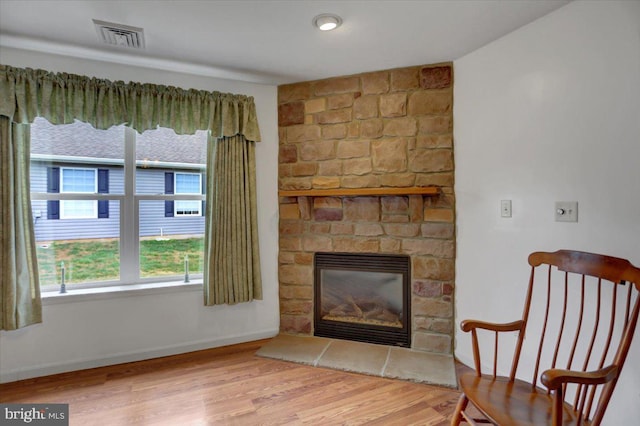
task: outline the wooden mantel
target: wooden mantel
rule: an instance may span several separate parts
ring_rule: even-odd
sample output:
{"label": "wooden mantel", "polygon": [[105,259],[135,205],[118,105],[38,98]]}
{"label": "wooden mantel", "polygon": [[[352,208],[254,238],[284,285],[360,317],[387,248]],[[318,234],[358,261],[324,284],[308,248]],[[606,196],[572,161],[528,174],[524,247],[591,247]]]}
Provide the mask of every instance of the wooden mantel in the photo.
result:
{"label": "wooden mantel", "polygon": [[437,196],[440,192],[440,187],[430,186],[428,187],[394,187],[372,188],[348,188],[326,189],[289,190],[279,190],[279,197],[321,197],[360,196],[397,196],[408,195]]}

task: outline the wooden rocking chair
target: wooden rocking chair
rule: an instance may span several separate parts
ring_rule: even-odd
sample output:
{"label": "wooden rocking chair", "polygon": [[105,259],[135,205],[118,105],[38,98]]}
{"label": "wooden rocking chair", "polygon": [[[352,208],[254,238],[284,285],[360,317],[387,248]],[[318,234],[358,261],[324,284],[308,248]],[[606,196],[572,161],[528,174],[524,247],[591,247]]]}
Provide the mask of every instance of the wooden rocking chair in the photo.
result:
{"label": "wooden rocking chair", "polygon": [[[459,401],[451,425],[459,425],[461,421],[502,425],[600,425],[627,356],[637,323],[640,309],[640,269],[623,259],[576,251],[561,250],[553,253],[537,252],[530,255],[531,274],[522,319],[511,323],[495,324],[467,319],[461,323],[461,330],[471,333],[476,374],[462,374],[458,382],[463,393]],[[504,332],[516,332],[517,338],[509,377],[497,377],[498,335]],[[493,342],[493,375],[483,375],[481,371],[481,355],[478,332],[495,334]],[[534,373],[530,382],[515,378],[519,361]],[[473,419],[469,402],[483,415],[483,419]],[[525,329],[528,338],[536,340],[525,342]],[[539,371],[541,384],[547,389],[538,386]]]}

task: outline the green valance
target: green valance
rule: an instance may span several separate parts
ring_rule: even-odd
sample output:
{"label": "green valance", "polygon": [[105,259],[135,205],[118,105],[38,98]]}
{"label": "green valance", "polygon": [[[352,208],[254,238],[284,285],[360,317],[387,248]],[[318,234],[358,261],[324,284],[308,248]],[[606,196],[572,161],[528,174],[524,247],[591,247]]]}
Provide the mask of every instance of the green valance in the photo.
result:
{"label": "green valance", "polygon": [[42,70],[26,69],[0,65],[0,115],[8,117],[13,123],[29,124],[38,116],[45,118],[54,124],[69,124],[76,119],[89,123],[98,129],[106,129],[114,125],[125,124],[139,132],[160,127],[172,128],[177,134],[192,134],[197,130],[210,130],[213,137],[219,138],[243,135],[247,141],[261,141],[253,97],[191,89],[187,90],[170,86],[120,81],[112,82],[108,80],[65,73],[55,73]]}

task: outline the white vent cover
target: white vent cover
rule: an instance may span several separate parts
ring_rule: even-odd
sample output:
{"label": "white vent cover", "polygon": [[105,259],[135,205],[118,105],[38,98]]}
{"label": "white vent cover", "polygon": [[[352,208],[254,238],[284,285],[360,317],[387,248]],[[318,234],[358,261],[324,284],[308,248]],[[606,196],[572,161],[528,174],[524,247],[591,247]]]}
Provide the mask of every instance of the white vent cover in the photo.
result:
{"label": "white vent cover", "polygon": [[93,20],[99,39],[103,42],[110,45],[127,47],[139,49],[144,49],[144,38],[143,29],[120,24],[111,23],[94,19]]}

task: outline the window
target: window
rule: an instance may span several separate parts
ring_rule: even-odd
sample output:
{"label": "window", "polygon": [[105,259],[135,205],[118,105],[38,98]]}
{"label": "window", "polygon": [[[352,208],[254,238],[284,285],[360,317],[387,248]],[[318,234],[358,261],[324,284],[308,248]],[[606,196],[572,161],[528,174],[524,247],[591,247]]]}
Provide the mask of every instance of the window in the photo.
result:
{"label": "window", "polygon": [[[164,191],[165,194],[190,194],[194,195],[204,193],[204,185],[201,183],[205,177],[201,174],[170,172],[165,172],[164,179],[165,184]],[[176,201],[165,201],[165,217],[194,216],[199,216],[204,215],[204,201],[201,202],[192,200],[180,200]]]}
{"label": "window", "polygon": [[[62,193],[88,193],[92,194],[97,192],[97,169],[60,168],[60,188]],[[81,200],[65,200],[60,203],[60,219],[93,219],[98,217],[97,201]]]}
{"label": "window", "polygon": [[[185,173],[175,173],[175,194],[202,194],[201,181],[201,174]],[[200,216],[201,212],[202,202],[190,200],[180,200],[175,202],[175,216]]]}
{"label": "window", "polygon": [[38,265],[43,289],[54,288],[60,284],[64,270],[66,288],[117,285],[183,279],[186,271],[195,279],[202,271],[204,220],[204,178],[206,159],[206,132],[199,132],[195,135],[177,135],[170,129],[155,129],[140,134],[124,126],[115,126],[107,130],[97,130],[85,123],[78,122],[67,125],[53,125],[40,117],[31,125],[31,192]]}
{"label": "window", "polygon": [[[109,193],[108,181],[109,175],[109,169],[83,169],[47,167],[47,193],[54,193],[62,192],[68,194],[88,194],[99,193]],[[109,202],[105,200],[98,201],[86,200],[66,200],[62,201],[56,200],[50,200],[47,204],[47,219],[84,219],[109,218]],[[33,166],[38,170],[38,165]]]}

